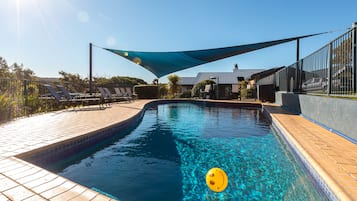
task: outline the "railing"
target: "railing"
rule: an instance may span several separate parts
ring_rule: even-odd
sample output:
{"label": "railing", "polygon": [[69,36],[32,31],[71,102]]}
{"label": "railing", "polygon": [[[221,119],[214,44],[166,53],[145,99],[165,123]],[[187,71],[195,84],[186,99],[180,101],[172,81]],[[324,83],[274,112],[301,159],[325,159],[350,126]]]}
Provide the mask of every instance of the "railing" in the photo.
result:
{"label": "railing", "polygon": [[349,96],[356,96],[357,81],[356,80],[356,25],[354,27],[342,35],[323,47],[308,56],[276,73],[276,82],[280,91],[290,91],[308,93]]}
{"label": "railing", "polygon": [[[69,92],[75,92],[78,94],[88,92],[87,83],[61,82],[54,82],[31,80],[24,80],[5,78],[0,78],[0,123],[14,118],[31,115],[32,114],[51,111],[62,109],[66,106],[59,103],[51,94],[44,85],[45,83],[49,83],[60,93],[62,93],[60,89],[55,86],[59,84],[63,85]],[[104,86],[110,89],[114,89],[114,87],[128,87],[132,88],[133,87],[128,85],[124,85],[112,84],[110,83]],[[94,95],[98,95],[99,98],[101,94],[92,94]],[[114,93],[114,90],[111,92]]]}
{"label": "railing", "polygon": [[0,78],[0,122],[19,117],[29,115],[36,113],[50,111],[56,109],[54,105],[50,102],[46,100],[41,99],[40,96],[42,94],[48,93],[42,85],[37,81],[25,80],[21,80],[5,78]]}

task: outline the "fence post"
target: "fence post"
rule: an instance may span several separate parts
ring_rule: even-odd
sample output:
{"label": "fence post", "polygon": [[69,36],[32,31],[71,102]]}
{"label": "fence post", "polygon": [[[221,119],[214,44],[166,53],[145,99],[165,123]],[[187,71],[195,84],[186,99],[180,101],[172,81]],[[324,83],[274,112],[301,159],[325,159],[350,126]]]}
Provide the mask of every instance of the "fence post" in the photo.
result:
{"label": "fence post", "polygon": [[27,80],[23,80],[23,89],[24,103],[24,107],[25,115],[27,115],[28,97],[28,82]]}
{"label": "fence post", "polygon": [[89,43],[89,92],[91,96],[93,91],[92,80],[92,43]]}
{"label": "fence post", "polygon": [[333,42],[330,42],[329,45],[329,57],[328,61],[329,59],[328,70],[328,88],[327,93],[329,96],[332,92],[332,56],[333,46]]}
{"label": "fence post", "polygon": [[300,85],[299,79],[300,79],[299,73],[300,69],[300,53],[299,55],[300,51],[300,39],[297,39],[296,42],[296,64],[295,81],[295,91],[293,88],[292,91],[296,92],[300,92],[299,88],[300,89],[299,85]]}
{"label": "fence post", "polygon": [[356,62],[357,58],[357,22],[354,22],[352,26],[352,58],[353,76],[353,92],[355,93],[357,93],[357,60]]}

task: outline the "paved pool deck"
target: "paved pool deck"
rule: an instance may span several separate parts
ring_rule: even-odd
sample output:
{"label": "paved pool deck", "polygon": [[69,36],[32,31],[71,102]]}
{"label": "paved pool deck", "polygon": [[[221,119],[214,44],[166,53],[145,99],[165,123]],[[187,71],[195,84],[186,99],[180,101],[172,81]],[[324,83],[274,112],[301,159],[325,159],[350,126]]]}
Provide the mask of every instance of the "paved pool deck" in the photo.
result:
{"label": "paved pool deck", "polygon": [[[41,168],[15,156],[35,150],[44,149],[58,143],[94,132],[99,129],[109,127],[132,118],[141,112],[145,106],[151,100],[137,100],[130,103],[116,103],[105,109],[101,110],[94,106],[73,110],[73,109],[37,115],[19,119],[0,125],[0,201],[5,200],[112,200],[111,198]],[[288,140],[293,143],[300,152],[311,164],[340,200],[357,200],[357,145],[307,120],[301,116],[289,113],[274,105],[263,105],[269,111],[273,122],[280,127]],[[237,101],[223,101],[227,102],[241,104]]]}

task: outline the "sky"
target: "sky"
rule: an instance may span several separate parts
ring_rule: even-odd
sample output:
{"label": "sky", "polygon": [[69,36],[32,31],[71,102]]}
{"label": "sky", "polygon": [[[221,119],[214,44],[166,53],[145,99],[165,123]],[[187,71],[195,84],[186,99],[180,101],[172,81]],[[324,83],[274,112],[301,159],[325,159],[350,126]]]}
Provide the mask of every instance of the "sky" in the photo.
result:
{"label": "sky", "polygon": [[[261,42],[329,31],[336,32],[300,40],[300,58],[304,57],[317,50],[346,31],[351,27],[353,22],[357,22],[357,0],[334,1],[330,0],[301,0],[297,1],[277,0],[262,1],[258,0],[121,0],[0,0],[0,57],[4,57],[9,65],[15,62],[23,64],[25,68],[31,68],[39,77],[59,77],[58,71],[64,71],[69,73],[80,74],[83,78],[89,76],[89,43],[93,43],[93,76],[129,76],[143,79],[149,83],[156,77],[150,72],[139,66],[101,48],[107,48],[138,51],[180,51],[216,48]],[[242,69],[266,69],[293,64],[296,59],[296,41],[228,58],[174,73],[181,77],[194,76],[199,72],[231,72],[235,63]],[[167,77],[162,77],[159,82],[167,82]]]}

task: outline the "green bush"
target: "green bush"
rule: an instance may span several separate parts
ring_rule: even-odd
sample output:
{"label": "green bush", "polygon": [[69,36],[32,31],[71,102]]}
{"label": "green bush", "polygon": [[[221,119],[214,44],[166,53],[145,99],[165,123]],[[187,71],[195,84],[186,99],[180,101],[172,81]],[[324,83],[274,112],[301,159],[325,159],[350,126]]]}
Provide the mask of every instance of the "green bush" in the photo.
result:
{"label": "green bush", "polygon": [[192,88],[191,95],[193,97],[199,97],[200,95],[200,91],[205,89],[205,85],[210,84],[216,83],[214,81],[210,80],[204,80],[200,82],[193,86],[195,87]]}
{"label": "green bush", "polygon": [[138,86],[134,86],[134,93],[137,95],[138,99],[157,99],[159,96],[159,86],[157,85],[136,85]]}
{"label": "green bush", "polygon": [[191,98],[191,91],[184,91],[180,96],[180,98]]}
{"label": "green bush", "polygon": [[167,84],[160,84],[158,85],[159,89],[159,98],[164,98],[168,97],[169,90]]}
{"label": "green bush", "polygon": [[10,120],[12,117],[12,110],[14,106],[14,104],[10,97],[8,93],[4,92],[6,93],[1,94],[0,97],[0,122]]}

